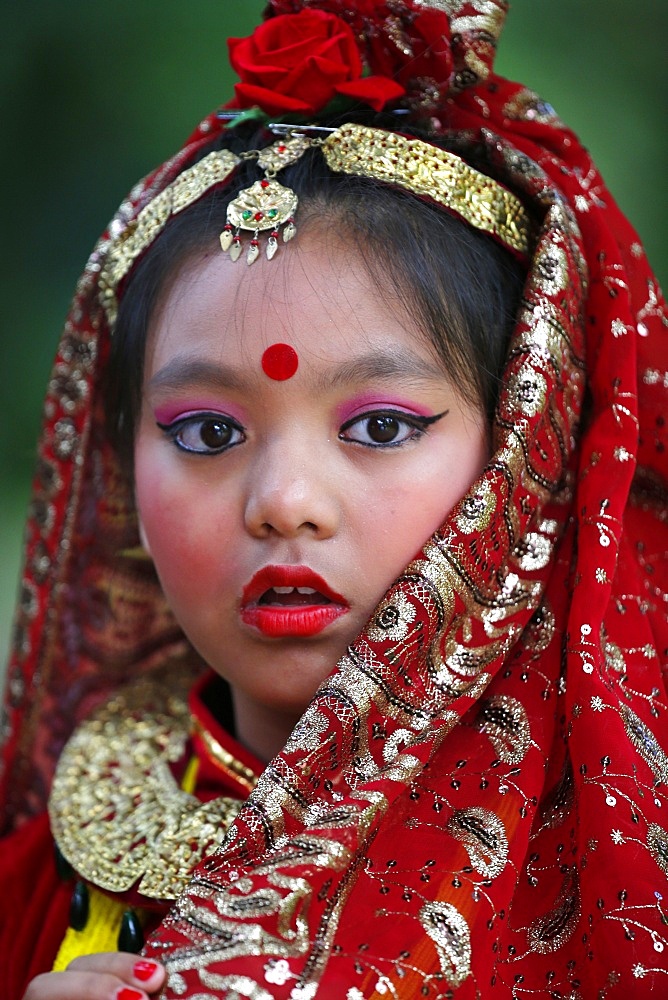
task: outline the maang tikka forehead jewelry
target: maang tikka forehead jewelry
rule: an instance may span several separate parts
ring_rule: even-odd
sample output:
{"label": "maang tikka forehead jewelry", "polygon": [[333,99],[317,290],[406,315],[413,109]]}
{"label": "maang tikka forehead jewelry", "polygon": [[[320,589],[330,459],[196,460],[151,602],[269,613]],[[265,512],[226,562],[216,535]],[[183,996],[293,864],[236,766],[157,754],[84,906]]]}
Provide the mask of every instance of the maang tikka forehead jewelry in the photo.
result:
{"label": "maang tikka forehead jewelry", "polygon": [[448,210],[476,229],[487,233],[515,254],[525,258],[530,252],[533,229],[531,220],[520,200],[500,183],[474,169],[455,154],[422,140],[379,129],[348,123],[336,129],[322,127],[273,124],[268,127],[281,137],[269,147],[238,154],[225,150],[215,150],[184,171],[151,200],[110,242],[99,276],[100,299],[111,327],[115,324],[118,307],[118,288],[140,256],[149,248],[173,216],[183,211],[212,189],[225,184],[243,161],[256,160],[265,176],[243,190],[228,204],[226,224],[220,235],[221,246],[236,262],[243,251],[242,231],[252,234],[245,259],[252,265],[260,255],[260,233],[269,232],[265,255],[271,260],[278,250],[281,227],[283,241],[290,241],[296,234],[295,215],[298,205],[297,193],[276,181],[276,174],[300,159],[310,148],[318,147],[328,167],[337,173],[370,178],[403,189]]}
{"label": "maang tikka forehead jewelry", "polygon": [[298,204],[298,197],[292,189],[283,186],[275,178],[277,172],[297,161],[312,144],[311,140],[304,132],[281,139],[266,149],[241,154],[241,160],[256,159],[265,176],[250,187],[243,190],[230,203],[227,210],[227,222],[220,236],[222,251],[229,251],[230,257],[236,261],[242,253],[241,230],[253,233],[247,252],[247,264],[252,264],[260,254],[259,233],[270,230],[266,251],[267,258],[271,260],[277,252],[281,225],[283,241],[288,243],[296,234],[294,217]]}

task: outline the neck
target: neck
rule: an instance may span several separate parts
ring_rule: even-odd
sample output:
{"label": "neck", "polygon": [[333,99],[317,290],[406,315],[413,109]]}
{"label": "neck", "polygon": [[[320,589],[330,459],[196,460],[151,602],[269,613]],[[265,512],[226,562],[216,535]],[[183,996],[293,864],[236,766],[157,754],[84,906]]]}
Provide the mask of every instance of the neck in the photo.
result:
{"label": "neck", "polygon": [[285,745],[300,716],[290,712],[283,713],[255,701],[242,692],[232,689],[232,697],[236,735],[238,741],[265,763],[272,759]]}

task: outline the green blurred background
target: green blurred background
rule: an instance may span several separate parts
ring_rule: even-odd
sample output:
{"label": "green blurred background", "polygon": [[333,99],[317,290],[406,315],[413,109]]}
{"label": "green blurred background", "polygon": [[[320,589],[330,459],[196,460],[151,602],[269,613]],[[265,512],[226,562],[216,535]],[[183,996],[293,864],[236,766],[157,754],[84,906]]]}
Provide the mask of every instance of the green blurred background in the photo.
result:
{"label": "green blurred background", "polygon": [[[59,332],[78,275],[95,240],[134,181],[178,148],[200,118],[230,96],[232,79],[227,63],[225,37],[249,32],[257,21],[265,0],[117,0],[111,5],[85,0],[30,0],[5,5],[0,93],[4,139],[1,166],[3,201],[0,397],[6,418],[0,421],[0,662],[5,660],[20,563],[21,540],[44,389]],[[514,0],[499,52],[497,70],[536,89],[586,141],[618,202],[636,225],[664,288],[668,274],[667,167],[668,3],[657,0]]]}

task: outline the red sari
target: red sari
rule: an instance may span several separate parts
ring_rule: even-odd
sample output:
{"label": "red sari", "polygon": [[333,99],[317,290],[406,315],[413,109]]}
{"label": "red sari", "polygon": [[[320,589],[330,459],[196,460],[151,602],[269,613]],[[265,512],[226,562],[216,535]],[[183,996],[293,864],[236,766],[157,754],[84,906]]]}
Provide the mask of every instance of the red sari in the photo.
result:
{"label": "red sari", "polygon": [[[485,151],[489,171],[530,205],[539,224],[524,297],[509,348],[489,465],[385,597],[362,634],[325,681],[282,752],[269,764],[221,848],[204,861],[146,948],[170,973],[164,996],[343,997],[512,997],[525,995],[615,998],[660,995],[668,983],[665,895],[668,870],[668,733],[666,722],[668,498],[668,322],[664,302],[640,244],[578,140],[534,93],[494,76],[490,65],[506,4],[469,2],[382,4],[309,3],[353,23],[372,71],[395,71],[423,28],[451,53],[453,73],[434,98],[436,113],[462,146]],[[24,598],[10,673],[4,785],[7,825],[25,823],[42,805],[63,740],[76,722],[119,681],[141,669],[160,677],[162,664],[185,646],[150,570],[127,555],[137,541],[131,493],[105,435],[98,390],[108,350],[109,334],[96,282],[109,242],[222,129],[211,115],[177,156],[135,189],[93,255],[80,284],[50,385],[27,555]],[[273,0],[273,14],[298,11],[301,0]],[[396,48],[397,24],[407,45]]]}

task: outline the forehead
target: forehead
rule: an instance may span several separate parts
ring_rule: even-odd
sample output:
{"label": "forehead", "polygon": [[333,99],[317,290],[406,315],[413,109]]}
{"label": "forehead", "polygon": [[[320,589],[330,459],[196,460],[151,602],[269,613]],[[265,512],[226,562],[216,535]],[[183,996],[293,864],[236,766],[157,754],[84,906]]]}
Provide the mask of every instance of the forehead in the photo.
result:
{"label": "forehead", "polygon": [[227,255],[216,251],[188,262],[172,280],[150,323],[146,362],[147,376],[176,356],[197,355],[259,370],[259,360],[271,345],[285,342],[298,352],[300,364],[319,366],[376,351],[385,354],[409,353],[444,374],[433,347],[407,310],[395,285],[372,278],[359,251],[327,233],[323,234],[306,232],[271,261],[261,258],[250,267],[243,261],[232,262]]}

